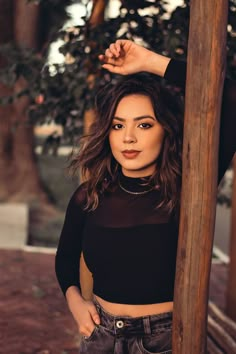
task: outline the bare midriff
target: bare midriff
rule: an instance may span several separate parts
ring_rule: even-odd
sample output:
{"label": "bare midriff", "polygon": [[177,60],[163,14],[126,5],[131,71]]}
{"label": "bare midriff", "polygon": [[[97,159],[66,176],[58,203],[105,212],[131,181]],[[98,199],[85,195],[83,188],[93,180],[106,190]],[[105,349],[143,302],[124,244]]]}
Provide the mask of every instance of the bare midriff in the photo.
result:
{"label": "bare midriff", "polygon": [[106,311],[115,316],[125,316],[136,317],[152,315],[160,314],[166,312],[172,312],[173,310],[173,302],[168,302],[152,304],[142,305],[136,305],[124,304],[112,303],[105,300],[101,298],[96,295],[94,295],[97,301],[101,306]]}

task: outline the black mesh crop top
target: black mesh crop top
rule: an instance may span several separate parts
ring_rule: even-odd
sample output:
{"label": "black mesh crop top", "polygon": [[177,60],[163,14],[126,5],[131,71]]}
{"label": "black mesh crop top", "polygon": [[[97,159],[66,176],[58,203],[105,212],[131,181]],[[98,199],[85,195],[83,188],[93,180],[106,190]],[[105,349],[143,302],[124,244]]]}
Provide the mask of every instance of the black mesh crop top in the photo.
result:
{"label": "black mesh crop top", "polygon": [[[113,192],[106,192],[102,195],[99,205],[95,211],[87,212],[83,210],[85,195],[86,184],[82,184],[75,192],[69,203],[56,255],[56,272],[59,283],[64,294],[69,287],[74,285],[80,288],[79,279],[79,263],[81,252],[83,252],[85,261],[89,269],[93,274],[94,286],[93,292],[105,300],[116,303],[131,304],[147,304],[167,302],[173,300],[176,255],[178,234],[178,226],[174,218],[161,209],[154,209],[158,202],[159,194],[158,190],[154,190],[147,193],[135,195],[126,192],[118,186]],[[221,121],[219,164],[219,179],[222,177],[236,149],[236,121],[235,116],[236,94],[236,83],[226,80],[224,90]],[[165,78],[170,82],[180,86],[184,86],[186,65],[182,62],[171,60],[166,71]],[[121,186],[130,191],[142,191],[147,188],[140,184],[140,179],[127,177],[120,174]]]}

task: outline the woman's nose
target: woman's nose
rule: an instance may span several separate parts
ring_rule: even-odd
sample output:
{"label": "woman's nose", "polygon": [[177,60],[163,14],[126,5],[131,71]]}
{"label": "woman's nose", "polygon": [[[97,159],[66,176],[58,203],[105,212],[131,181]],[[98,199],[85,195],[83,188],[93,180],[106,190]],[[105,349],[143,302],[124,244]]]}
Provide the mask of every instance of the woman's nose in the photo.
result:
{"label": "woman's nose", "polygon": [[123,139],[124,143],[133,143],[137,141],[137,139],[133,131],[132,130],[128,130],[128,129],[124,131],[124,134]]}

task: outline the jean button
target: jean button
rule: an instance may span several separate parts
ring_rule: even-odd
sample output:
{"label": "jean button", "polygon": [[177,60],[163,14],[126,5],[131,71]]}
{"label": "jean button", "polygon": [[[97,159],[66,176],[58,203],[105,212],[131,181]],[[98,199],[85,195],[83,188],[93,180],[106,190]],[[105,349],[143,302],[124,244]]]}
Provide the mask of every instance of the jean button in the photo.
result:
{"label": "jean button", "polygon": [[124,322],[122,320],[118,320],[116,323],[116,327],[119,328],[123,328],[124,326]]}

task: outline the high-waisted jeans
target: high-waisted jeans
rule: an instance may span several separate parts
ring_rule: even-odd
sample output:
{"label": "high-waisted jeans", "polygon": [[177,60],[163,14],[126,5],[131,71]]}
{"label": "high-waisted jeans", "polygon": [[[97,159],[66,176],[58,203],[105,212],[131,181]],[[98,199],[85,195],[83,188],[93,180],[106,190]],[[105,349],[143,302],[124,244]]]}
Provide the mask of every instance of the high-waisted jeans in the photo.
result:
{"label": "high-waisted jeans", "polygon": [[149,316],[137,317],[115,316],[107,312],[94,299],[94,303],[100,317],[101,324],[97,326],[89,337],[83,337],[81,341],[79,352],[81,354],[168,354],[172,353],[171,347],[172,341],[172,312],[168,312]]}

